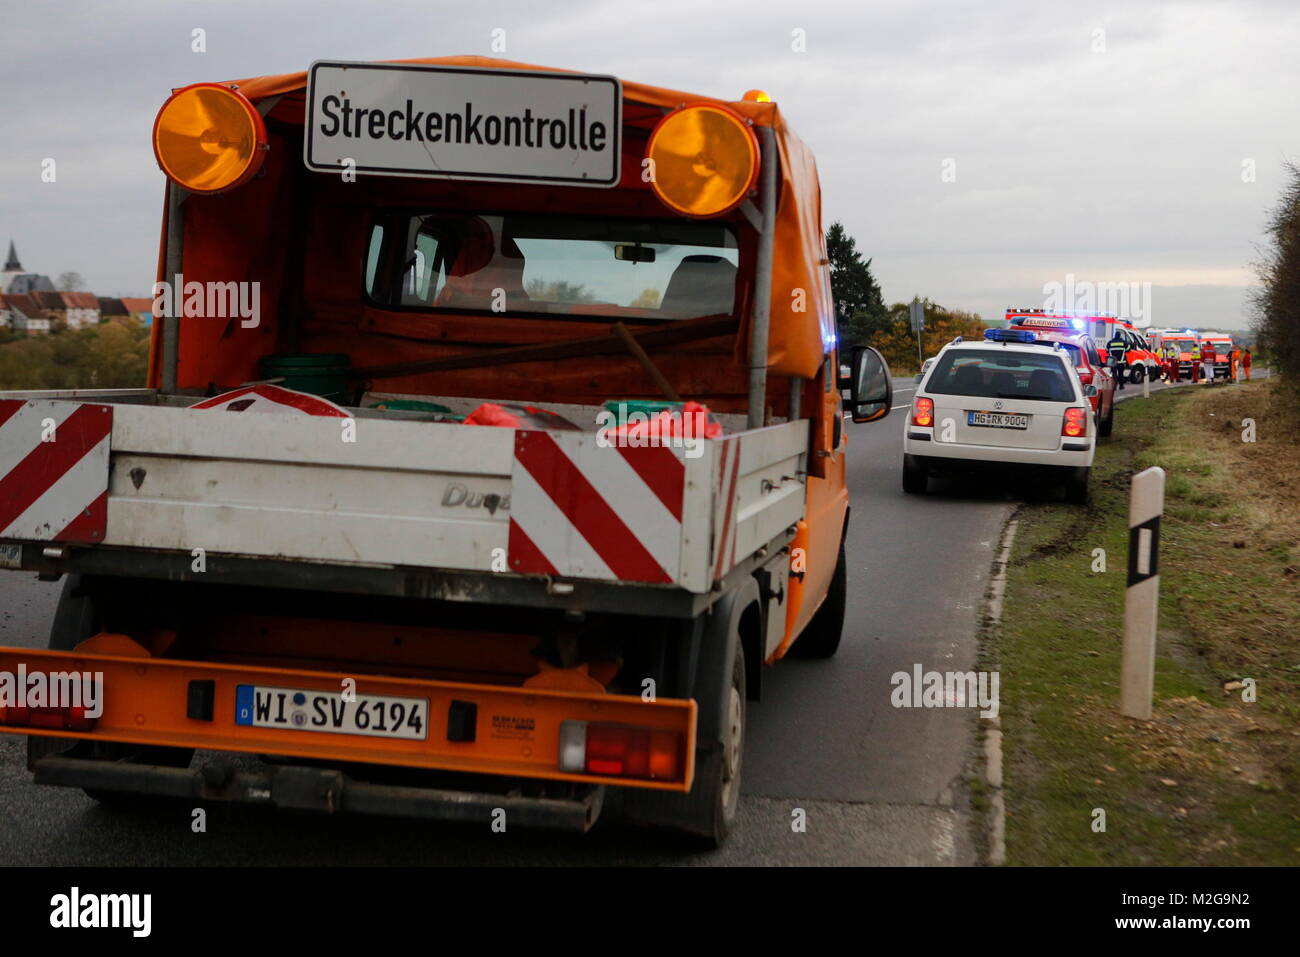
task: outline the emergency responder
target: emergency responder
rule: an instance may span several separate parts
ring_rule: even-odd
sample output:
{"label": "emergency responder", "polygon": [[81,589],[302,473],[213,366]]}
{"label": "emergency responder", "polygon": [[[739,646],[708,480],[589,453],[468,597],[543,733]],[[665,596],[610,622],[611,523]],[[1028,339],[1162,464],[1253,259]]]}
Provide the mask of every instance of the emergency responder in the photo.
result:
{"label": "emergency responder", "polygon": [[1246,348],[1243,353],[1242,358],[1242,369],[1245,380],[1249,381],[1251,376],[1251,354],[1249,348]]}
{"label": "emergency responder", "polygon": [[1238,377],[1238,373],[1240,357],[1240,349],[1234,344],[1231,348],[1229,354],[1229,381],[1236,383]]}
{"label": "emergency responder", "polygon": [[1174,383],[1179,382],[1179,353],[1177,348],[1172,345],[1167,345],[1163,348],[1165,369],[1167,381]]}
{"label": "emergency responder", "polygon": [[1193,344],[1190,350],[1191,366],[1191,382],[1198,383],[1201,379],[1202,368],[1201,363],[1201,350],[1199,342]]}
{"label": "emergency responder", "polygon": [[1209,385],[1213,385],[1215,380],[1215,371],[1216,353],[1214,344],[1207,340],[1201,345],[1201,358],[1203,369],[1203,373]]}
{"label": "emergency responder", "polygon": [[1126,357],[1128,349],[1128,344],[1117,328],[1107,344],[1106,349],[1109,356],[1118,390],[1123,390],[1126,376]]}

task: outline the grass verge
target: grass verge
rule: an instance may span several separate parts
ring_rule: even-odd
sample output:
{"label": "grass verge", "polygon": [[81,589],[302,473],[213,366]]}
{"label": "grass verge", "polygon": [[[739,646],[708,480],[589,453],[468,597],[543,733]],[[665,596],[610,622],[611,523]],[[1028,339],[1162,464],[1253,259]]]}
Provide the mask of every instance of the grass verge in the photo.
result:
{"label": "grass verge", "polygon": [[[1300,864],[1300,469],[1300,422],[1281,400],[1281,383],[1266,381],[1237,386],[1191,387],[1165,391],[1118,405],[1114,436],[1100,446],[1092,473],[1092,502],[1086,510],[1048,503],[1024,505],[1009,570],[1002,625],[984,656],[1000,663],[1008,863],[1030,865]],[[1131,475],[1154,464],[1168,472],[1161,544],[1161,589],[1153,719],[1144,723],[1118,715],[1118,688],[1127,551],[1127,495]],[[1257,701],[1244,701],[1241,682],[1254,678]],[[1243,441],[1248,419],[1255,421],[1255,442]],[[1105,813],[1105,831],[1096,830],[1097,809]]]}

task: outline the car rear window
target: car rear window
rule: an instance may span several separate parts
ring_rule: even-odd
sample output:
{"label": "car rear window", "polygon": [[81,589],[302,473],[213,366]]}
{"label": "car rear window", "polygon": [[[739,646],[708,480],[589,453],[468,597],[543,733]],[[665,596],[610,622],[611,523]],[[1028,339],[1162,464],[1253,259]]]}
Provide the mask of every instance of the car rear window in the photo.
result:
{"label": "car rear window", "polygon": [[1001,349],[975,350],[952,349],[938,359],[925,386],[925,391],[934,394],[1069,402],[1075,399],[1073,384],[1070,380],[1061,353],[1043,351],[1042,355],[1025,352],[1011,352]]}
{"label": "car rear window", "polygon": [[1066,343],[1061,343],[1063,350],[1065,350],[1071,363],[1077,368],[1083,366],[1082,355],[1080,348],[1074,344]]}

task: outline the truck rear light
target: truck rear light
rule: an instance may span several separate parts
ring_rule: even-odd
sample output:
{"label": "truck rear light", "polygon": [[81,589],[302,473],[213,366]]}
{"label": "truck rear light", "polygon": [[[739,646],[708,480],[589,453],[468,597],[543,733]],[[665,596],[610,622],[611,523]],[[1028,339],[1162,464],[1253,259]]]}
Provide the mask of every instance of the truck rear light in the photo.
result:
{"label": "truck rear light", "polygon": [[267,132],[259,110],[241,93],[227,86],[214,83],[197,83],[178,90],[166,101],[156,117],[153,130],[153,147],[158,164],[169,179],[185,189],[200,193],[217,193],[234,188],[250,180],[261,166],[268,149]]}
{"label": "truck rear light", "polygon": [[1087,410],[1080,407],[1072,407],[1065,410],[1061,434],[1068,437],[1079,437],[1086,435],[1087,415]]}
{"label": "truck rear light", "polygon": [[0,708],[0,724],[38,728],[53,730],[89,731],[94,729],[98,718],[87,716],[85,706],[69,707],[14,707]]}
{"label": "truck rear light", "polygon": [[933,413],[934,405],[933,400],[925,397],[918,397],[914,403],[911,423],[919,427],[932,427],[934,422]]}
{"label": "truck rear light", "polygon": [[606,776],[674,781],[682,779],[684,766],[683,739],[677,732],[630,725],[565,721],[560,725],[559,762],[561,770],[572,773],[587,773]]}
{"label": "truck rear light", "polygon": [[736,207],[744,200],[756,183],[760,162],[759,144],[750,121],[722,104],[690,104],[665,115],[652,131],[647,144],[646,157],[652,164],[651,188],[660,200],[671,209],[688,216],[704,217],[720,215]]}

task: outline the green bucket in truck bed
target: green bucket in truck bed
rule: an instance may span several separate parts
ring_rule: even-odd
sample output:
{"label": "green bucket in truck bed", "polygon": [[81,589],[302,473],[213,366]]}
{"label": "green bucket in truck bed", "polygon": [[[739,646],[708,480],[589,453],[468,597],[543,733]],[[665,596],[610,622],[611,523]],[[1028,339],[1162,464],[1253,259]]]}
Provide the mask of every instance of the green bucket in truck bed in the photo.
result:
{"label": "green bucket in truck bed", "polygon": [[347,375],[351,361],[346,354],[315,354],[282,354],[266,356],[261,359],[261,372],[264,379],[281,379],[280,385],[286,388],[318,396],[339,404],[346,404],[348,399]]}

